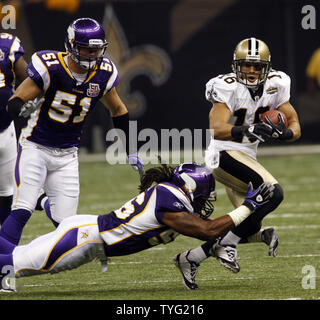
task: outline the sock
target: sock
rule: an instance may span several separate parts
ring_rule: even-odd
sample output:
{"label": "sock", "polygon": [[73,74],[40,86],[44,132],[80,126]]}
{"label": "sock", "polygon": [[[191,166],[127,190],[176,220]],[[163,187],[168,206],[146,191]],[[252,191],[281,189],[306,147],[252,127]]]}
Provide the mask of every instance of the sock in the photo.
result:
{"label": "sock", "polygon": [[16,209],[18,210],[13,210],[9,216],[5,221],[2,226],[0,232],[0,236],[4,238],[15,245],[18,245],[19,242],[22,234],[23,229],[25,225],[31,216],[31,212],[27,210],[23,209]]}
{"label": "sock", "polygon": [[229,231],[222,239],[220,242],[221,245],[224,246],[230,245],[233,246],[237,246],[241,238],[235,234],[231,231]]}
{"label": "sock", "polygon": [[9,254],[13,252],[13,250],[16,246],[4,238],[2,237],[0,237],[0,254]]}
{"label": "sock", "polygon": [[9,268],[13,266],[13,255],[11,254],[0,254],[0,273],[5,273],[5,275],[8,271],[8,267]]}
{"label": "sock", "polygon": [[2,225],[7,218],[10,214],[11,210],[11,206],[7,206],[3,205],[0,204],[0,224]]}
{"label": "sock", "polygon": [[190,252],[188,256],[188,259],[199,264],[204,260],[208,257],[207,256],[202,247],[203,246],[200,246],[194,249],[190,250]]}
{"label": "sock", "polygon": [[50,208],[50,204],[48,198],[44,198],[42,201],[43,204],[41,204],[43,207],[46,213],[46,214],[56,228],[58,227],[59,223],[55,221],[52,217]]}

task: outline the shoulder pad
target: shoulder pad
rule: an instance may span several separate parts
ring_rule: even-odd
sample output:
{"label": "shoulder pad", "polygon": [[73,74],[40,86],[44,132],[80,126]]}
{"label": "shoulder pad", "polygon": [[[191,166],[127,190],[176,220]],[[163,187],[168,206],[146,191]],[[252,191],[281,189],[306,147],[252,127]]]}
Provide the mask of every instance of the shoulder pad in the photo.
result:
{"label": "shoulder pad", "polygon": [[281,71],[274,70],[272,69],[269,73],[267,78],[270,83],[279,87],[285,87],[290,86],[291,82],[291,80],[289,76],[285,73]]}
{"label": "shoulder pad", "polygon": [[214,102],[216,101],[228,104],[229,101],[237,87],[237,81],[235,75],[236,74],[230,73],[228,74],[220,75],[208,81],[206,85],[206,99],[209,101]]}

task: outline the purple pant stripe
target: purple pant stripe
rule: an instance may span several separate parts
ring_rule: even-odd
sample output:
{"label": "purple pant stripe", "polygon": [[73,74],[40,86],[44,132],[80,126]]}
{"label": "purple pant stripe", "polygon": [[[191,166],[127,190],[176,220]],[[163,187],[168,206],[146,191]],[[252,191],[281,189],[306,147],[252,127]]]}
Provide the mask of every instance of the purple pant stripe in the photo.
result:
{"label": "purple pant stripe", "polygon": [[77,246],[77,240],[78,228],[74,228],[70,230],[55,244],[55,245],[51,252],[45,265],[42,269],[42,270],[46,271],[50,270],[50,269],[54,264],[62,255],[76,246]]}
{"label": "purple pant stripe", "polygon": [[22,151],[22,147],[21,149],[20,143],[18,147],[18,151],[17,158],[15,168],[15,179],[17,187],[21,186],[20,185],[20,180],[19,165],[21,157]]}

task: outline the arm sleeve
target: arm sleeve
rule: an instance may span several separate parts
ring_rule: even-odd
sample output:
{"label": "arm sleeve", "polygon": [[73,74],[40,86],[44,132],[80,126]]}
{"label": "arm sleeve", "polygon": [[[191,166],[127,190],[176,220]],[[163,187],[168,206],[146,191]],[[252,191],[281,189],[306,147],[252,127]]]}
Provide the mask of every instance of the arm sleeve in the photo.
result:
{"label": "arm sleeve", "polygon": [[12,45],[10,49],[9,55],[9,59],[11,60],[13,64],[18,61],[20,57],[24,55],[25,52],[24,51],[23,47],[22,47],[20,39],[17,37],[15,37],[12,43]]}
{"label": "arm sleeve", "polygon": [[27,74],[38,86],[41,90],[46,91],[48,88],[50,84],[50,75],[42,60],[39,57],[37,53],[34,53],[32,57],[31,61],[28,66],[27,70]]}
{"label": "arm sleeve", "polygon": [[225,103],[230,110],[231,110],[232,100],[234,88],[234,83],[228,83],[223,80],[223,79],[216,77],[207,82],[206,86],[205,95],[206,99],[212,103],[217,102]]}
{"label": "arm sleeve", "polygon": [[276,105],[276,109],[284,103],[290,100],[290,95],[291,81],[290,77],[286,74],[282,72],[281,73],[281,79],[279,79],[278,86],[278,91],[279,89],[277,102]]}

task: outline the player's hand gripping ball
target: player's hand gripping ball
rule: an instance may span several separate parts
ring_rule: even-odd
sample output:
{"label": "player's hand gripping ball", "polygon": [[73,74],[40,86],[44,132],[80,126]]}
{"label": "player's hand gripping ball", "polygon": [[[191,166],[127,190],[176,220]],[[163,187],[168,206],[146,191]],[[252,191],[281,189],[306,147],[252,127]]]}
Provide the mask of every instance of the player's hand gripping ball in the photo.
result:
{"label": "player's hand gripping ball", "polygon": [[280,138],[281,139],[284,132],[286,132],[287,124],[287,120],[285,114],[280,111],[276,110],[269,110],[261,115],[260,118],[263,122],[271,126],[273,129],[272,137],[276,139]]}

